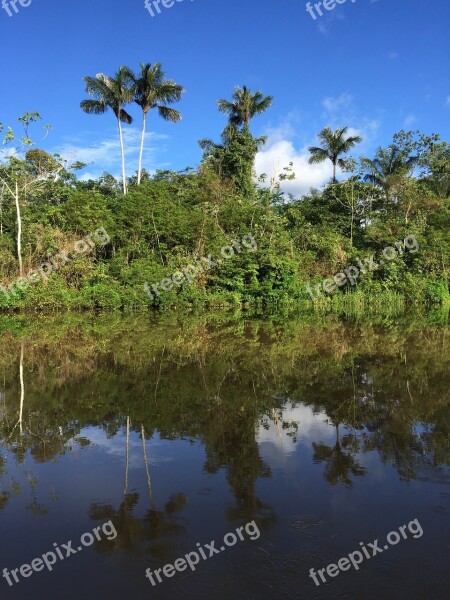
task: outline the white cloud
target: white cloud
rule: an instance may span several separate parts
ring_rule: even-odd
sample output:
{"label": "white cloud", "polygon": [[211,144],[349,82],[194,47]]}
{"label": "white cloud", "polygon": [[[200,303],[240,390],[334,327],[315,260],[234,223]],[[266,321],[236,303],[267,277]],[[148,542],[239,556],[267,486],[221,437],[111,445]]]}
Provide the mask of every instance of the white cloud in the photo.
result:
{"label": "white cloud", "polygon": [[265,459],[270,459],[271,467],[279,467],[284,463],[284,459],[296,453],[299,445],[307,446],[309,449],[314,441],[318,441],[332,445],[336,438],[336,434],[335,427],[330,423],[326,413],[322,412],[318,413],[314,413],[310,407],[300,404],[294,407],[291,403],[287,403],[282,412],[282,420],[288,422],[294,422],[298,423],[297,443],[293,443],[292,438],[288,435],[293,429],[284,429],[271,420],[268,429],[260,426],[258,433],[258,442],[261,447],[261,452]]}
{"label": "white cloud", "polygon": [[[76,178],[81,181],[85,181],[94,180],[98,178],[101,173],[90,171],[83,170],[83,173]],[[118,179],[120,176],[116,174]]]}
{"label": "white cloud", "polygon": [[24,153],[22,152],[17,152],[16,148],[13,146],[9,146],[11,147],[5,146],[7,147],[0,148],[0,161],[5,161],[9,158],[14,156],[19,159],[23,159],[24,157]]}
{"label": "white cloud", "polygon": [[[321,34],[328,35],[329,28],[333,25],[330,25],[335,21],[345,21],[346,19],[345,14],[343,10],[334,10],[338,8],[336,5],[333,10],[330,12],[316,11],[314,19]],[[320,12],[322,13],[320,17]]]}
{"label": "white cloud", "polygon": [[406,128],[410,127],[411,126],[416,122],[416,118],[415,115],[409,114],[405,119],[403,123],[403,127]]}
{"label": "white cloud", "polygon": [[[121,157],[118,134],[111,132],[108,137],[100,141],[94,141],[90,143],[81,144],[79,138],[70,140],[56,151],[71,162],[78,161],[86,163],[90,173],[84,172],[79,178],[83,180],[99,177],[106,170],[117,178],[121,178]],[[169,136],[148,132],[145,139],[145,144],[143,165],[149,172],[153,172],[157,169],[167,168],[169,163],[160,161],[161,154],[165,152],[166,148],[164,143]],[[137,169],[137,162],[140,144],[141,132],[137,127],[124,128],[123,132],[127,173],[128,176],[134,174]],[[87,133],[86,138],[91,137]]]}
{"label": "white cloud", "polygon": [[291,111],[285,118],[278,126],[274,127],[270,127],[270,126],[265,129],[264,134],[269,138],[271,143],[273,143],[287,139],[291,139],[296,136],[296,131],[295,126],[299,127],[301,124],[301,115],[296,111]]}
{"label": "white cloud", "polygon": [[318,27],[319,30],[321,34],[326,35],[328,34],[328,29],[324,21],[323,20],[319,22]]}
{"label": "white cloud", "polygon": [[268,145],[256,155],[255,168],[258,175],[266,173],[269,179],[281,173],[284,167],[288,166],[291,161],[293,164],[293,170],[296,175],[296,180],[283,182],[282,187],[283,191],[291,193],[296,196],[300,196],[307,193],[311,187],[321,187],[332,175],[332,166],[327,162],[314,165],[308,164],[309,154],[307,146],[296,149],[293,142],[288,139],[277,139],[277,134],[274,134],[275,142],[269,134]]}
{"label": "white cloud", "polygon": [[[292,162],[296,179],[292,181],[285,181],[280,185],[283,191],[298,197],[308,193],[311,187],[319,188],[332,178],[332,166],[330,161],[312,165],[308,163],[310,155],[308,148],[318,144],[316,136],[312,134],[307,142],[297,147],[294,141],[296,136],[294,127],[290,124],[292,119],[288,117],[278,128],[272,128],[265,131],[268,138],[267,143],[256,156],[255,169],[258,176],[264,173],[267,175],[268,180],[281,174],[284,168]],[[333,114],[333,121],[347,122],[356,121],[362,122],[359,127],[349,127],[348,135],[363,137],[363,142],[357,146],[356,154],[365,153],[372,150],[373,142],[380,126],[380,122],[376,120],[369,120],[365,118],[355,118],[348,120],[339,117],[339,106],[349,106],[352,98],[348,94],[344,94],[337,99],[326,98],[324,101]]]}
{"label": "white cloud", "polygon": [[[365,152],[372,144],[381,124],[379,120],[375,119],[370,119],[361,115],[356,106],[352,94],[345,92],[340,95],[335,97],[330,96],[323,99],[321,104],[325,110],[322,116],[327,121],[326,125],[334,129],[338,127],[349,126],[348,135],[355,136],[361,136],[363,140],[362,144],[358,145],[358,152]],[[351,123],[358,123],[357,127],[352,126]]]}
{"label": "white cloud", "polygon": [[[126,443],[125,432],[122,430],[112,437],[108,437],[106,431],[93,427],[86,427],[81,429],[79,436],[88,439],[92,445],[100,449],[106,454],[111,456],[121,461],[125,462],[126,450]],[[162,442],[158,434],[155,433],[151,440],[146,440],[146,444],[148,455],[148,463],[151,465],[158,465],[163,462],[173,462],[174,458],[167,455],[167,451],[164,450],[164,442]],[[129,448],[129,465],[130,469],[138,469],[144,466],[142,439],[140,435],[136,431],[131,431],[129,437],[128,450]]]}
{"label": "white cloud", "polygon": [[353,97],[348,93],[344,93],[337,97],[327,97],[321,102],[326,114],[331,115],[343,110],[347,110],[352,107],[353,101]]}

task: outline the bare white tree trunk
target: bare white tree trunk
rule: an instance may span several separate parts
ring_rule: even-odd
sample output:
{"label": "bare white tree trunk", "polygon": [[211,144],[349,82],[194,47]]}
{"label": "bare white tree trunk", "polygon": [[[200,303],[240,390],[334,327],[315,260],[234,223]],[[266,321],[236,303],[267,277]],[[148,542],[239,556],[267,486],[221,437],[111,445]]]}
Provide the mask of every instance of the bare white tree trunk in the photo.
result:
{"label": "bare white tree trunk", "polygon": [[22,225],[20,209],[19,198],[19,191],[18,184],[16,181],[15,188],[15,192],[14,196],[17,216],[17,223],[18,227],[17,236],[17,250],[19,265],[19,273],[20,277],[23,277],[23,272],[22,251],[21,247],[22,233]]}
{"label": "bare white tree trunk", "polygon": [[126,173],[125,172],[125,156],[123,140],[123,135],[120,117],[118,119],[119,134],[121,151],[122,169],[123,191],[124,195],[128,194],[127,193]]}
{"label": "bare white tree trunk", "polygon": [[3,235],[3,189],[2,192],[0,194],[0,235]]}
{"label": "bare white tree trunk", "polygon": [[139,156],[138,173],[138,178],[137,183],[139,186],[141,182],[142,170],[142,165],[144,146],[145,141],[146,125],[147,113],[143,111],[143,117],[142,130],[141,137],[140,152]]}

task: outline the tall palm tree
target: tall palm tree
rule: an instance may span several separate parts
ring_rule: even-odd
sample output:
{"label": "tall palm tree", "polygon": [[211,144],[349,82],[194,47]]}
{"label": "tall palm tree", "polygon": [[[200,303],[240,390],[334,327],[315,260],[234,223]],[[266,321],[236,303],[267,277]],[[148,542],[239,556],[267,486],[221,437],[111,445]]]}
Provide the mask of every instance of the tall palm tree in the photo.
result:
{"label": "tall palm tree", "polygon": [[104,114],[110,108],[115,114],[118,124],[122,164],[123,193],[127,194],[127,186],[125,168],[125,156],[123,140],[122,123],[132,124],[133,118],[124,110],[124,106],[133,100],[133,91],[126,67],[121,67],[114,77],[110,77],[101,73],[93,77],[87,76],[83,78],[86,84],[86,91],[93,99],[83,100],[80,104],[81,109],[88,114]]}
{"label": "tall palm tree", "polygon": [[257,115],[261,114],[270,108],[273,102],[273,96],[265,96],[259,91],[253,94],[246,86],[241,87],[237,86],[232,96],[232,101],[221,99],[218,100],[218,106],[220,111],[228,115],[229,119],[229,128],[236,129],[241,126],[245,129],[249,129],[250,120]]}
{"label": "tall palm tree", "polygon": [[166,79],[160,63],[152,65],[148,63],[141,63],[139,75],[135,75],[131,69],[126,70],[133,84],[134,100],[141,108],[143,116],[138,171],[137,184],[140,185],[142,172],[142,162],[144,147],[147,114],[152,109],[158,109],[159,114],[164,120],[176,123],[180,121],[182,117],[178,111],[165,105],[180,101],[184,89],[181,85],[177,84],[172,80]]}
{"label": "tall palm tree", "polygon": [[395,189],[413,169],[417,161],[417,157],[408,157],[397,145],[393,144],[386,148],[379,148],[377,151],[373,160],[365,157],[361,158],[361,162],[366,171],[365,180],[383,189],[387,200],[390,200]]}
{"label": "tall palm tree", "polygon": [[322,144],[318,147],[310,147],[308,151],[312,154],[308,162],[311,164],[323,162],[328,159],[333,163],[333,182],[336,182],[336,174],[337,166],[344,168],[346,164],[344,159],[340,157],[345,154],[354,146],[362,141],[361,136],[353,136],[345,137],[349,127],[339,128],[333,132],[328,126],[320,132],[318,137]]}

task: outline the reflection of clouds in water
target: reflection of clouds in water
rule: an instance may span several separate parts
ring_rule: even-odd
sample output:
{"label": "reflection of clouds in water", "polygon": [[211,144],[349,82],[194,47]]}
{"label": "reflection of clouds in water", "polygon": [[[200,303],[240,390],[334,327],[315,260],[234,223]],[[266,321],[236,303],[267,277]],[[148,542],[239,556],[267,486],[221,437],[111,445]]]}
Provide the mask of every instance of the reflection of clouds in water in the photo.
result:
{"label": "reflection of clouds in water", "polygon": [[287,455],[294,453],[298,444],[309,445],[313,442],[335,443],[335,427],[327,423],[327,415],[323,412],[314,414],[311,408],[300,404],[294,407],[291,402],[283,408],[281,420],[289,423],[294,421],[298,423],[297,444],[293,443],[293,439],[287,434],[294,430],[291,428],[283,429],[281,421],[279,426],[271,420],[269,430],[265,430],[261,425],[258,432],[258,441],[260,445],[271,445],[275,446],[277,451]]}
{"label": "reflection of clouds in water", "polygon": [[[117,433],[114,437],[108,438],[107,434],[104,430],[93,427],[86,427],[81,430],[77,437],[86,437],[91,443],[111,456],[121,458],[119,459],[125,461],[126,445],[126,436],[125,429]],[[166,442],[160,440],[157,434],[150,440],[146,439],[146,450],[149,465],[157,465],[163,463],[172,462],[175,458],[166,456],[167,452],[162,452]],[[137,433],[131,430],[129,437],[129,468],[142,468],[144,465],[143,448],[141,436]]]}
{"label": "reflection of clouds in water", "polygon": [[[292,480],[294,486],[298,484],[299,468],[304,471],[314,467],[314,443],[329,447],[332,453],[336,445],[336,429],[325,412],[315,414],[311,407],[300,404],[293,407],[292,403],[287,403],[282,412],[279,427],[271,421],[269,431],[260,426],[258,437],[261,457],[270,465],[272,472],[279,471],[283,472],[283,476]],[[381,478],[385,477],[385,473],[376,453],[371,453],[367,456],[358,451],[354,456],[355,461],[361,466],[374,471]],[[298,423],[297,439],[296,444],[288,434],[293,431],[292,427],[282,430],[281,421],[289,423],[294,421]],[[357,432],[352,431],[341,425],[339,431],[341,439],[351,432],[358,436]],[[322,477],[325,466],[322,462],[318,467],[318,471]]]}

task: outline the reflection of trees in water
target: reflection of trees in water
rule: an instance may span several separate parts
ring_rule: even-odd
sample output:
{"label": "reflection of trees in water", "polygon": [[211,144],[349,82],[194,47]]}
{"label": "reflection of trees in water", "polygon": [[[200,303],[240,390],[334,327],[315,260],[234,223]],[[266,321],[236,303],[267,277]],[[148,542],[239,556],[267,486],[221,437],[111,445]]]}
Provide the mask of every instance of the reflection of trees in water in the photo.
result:
{"label": "reflection of trees in water", "polygon": [[[357,390],[355,364],[353,360],[351,365],[341,373],[341,382],[346,381],[337,394],[332,395],[325,410],[336,431],[336,443],[332,447],[322,443],[312,443],[313,451],[313,460],[317,463],[326,462],[324,477],[330,485],[342,484],[348,487],[352,487],[353,483],[351,475],[355,477],[364,476],[368,470],[359,464],[355,457],[361,450],[358,436],[349,433],[340,440],[339,428],[342,423],[350,422],[355,426],[359,426],[359,400]],[[360,381],[367,383],[367,380],[363,374]],[[365,392],[370,396],[372,390]]]}
{"label": "reflection of trees in water", "polygon": [[227,479],[232,489],[237,505],[228,508],[227,513],[230,522],[242,517],[247,522],[255,519],[274,519],[273,508],[262,502],[256,495],[255,486],[257,478],[264,477],[271,477],[270,467],[264,463],[260,455],[255,433],[255,422],[239,416],[236,420],[232,419],[221,420],[221,425],[220,429],[206,431],[203,439],[207,456],[205,466],[205,472],[214,474],[224,467],[227,472]]}
{"label": "reflection of trees in water", "polygon": [[[262,404],[255,393],[255,378],[253,373],[249,381],[242,380],[238,366],[232,359],[230,363],[221,364],[215,370],[209,368],[199,359],[197,363],[201,376],[201,386],[204,391],[207,411],[201,418],[202,442],[205,448],[206,458],[204,469],[206,473],[217,474],[221,468],[227,471],[227,480],[233,492],[236,504],[228,507],[226,513],[227,519],[231,522],[238,520],[251,521],[255,519],[268,522],[275,519],[274,508],[257,497],[255,487],[257,478],[271,478],[271,468],[264,463],[259,453],[259,447],[256,437],[256,431],[262,416],[259,408]],[[242,389],[251,388],[250,397]]]}
{"label": "reflection of trees in water", "polygon": [[123,497],[117,509],[110,503],[93,503],[90,508],[89,515],[91,519],[102,522],[111,519],[117,532],[117,537],[112,541],[104,539],[95,542],[95,547],[101,552],[109,553],[120,550],[134,554],[151,555],[161,558],[171,556],[171,552],[177,547],[181,536],[185,534],[186,528],[178,522],[179,516],[187,504],[188,498],[186,494],[180,493],[171,496],[167,501],[163,509],[158,509],[153,500],[152,485],[147,453],[145,427],[141,423],[140,430],[143,458],[149,495],[149,507],[142,518],[133,514],[140,501],[140,494],[136,491],[128,492],[129,484],[130,436],[133,429],[131,418],[127,416],[124,423],[125,431],[125,480]]}
{"label": "reflection of trees in water", "polygon": [[129,459],[129,444],[130,422],[130,418],[131,417],[127,416],[126,423],[126,439],[125,462],[125,479],[124,496],[126,496],[128,489],[128,481]]}
{"label": "reflection of trees in water", "polygon": [[[448,439],[450,424],[450,406],[446,398],[448,391],[438,376],[434,382],[430,376],[420,375],[422,364],[418,362],[418,372],[414,371],[415,361],[406,361],[406,355],[399,361],[386,361],[382,354],[364,358],[349,357],[344,365],[339,361],[327,361],[328,368],[323,364],[320,369],[312,372],[305,369],[302,379],[291,393],[300,398],[317,413],[324,412],[336,427],[342,425],[351,431],[352,443],[344,449],[344,441],[338,441],[334,448],[328,448],[323,444],[314,444],[315,460],[327,462],[326,478],[336,479],[338,464],[345,473],[345,465],[348,461],[348,475],[356,468],[354,475],[361,474],[355,456],[362,452],[378,451],[383,462],[394,465],[402,479],[414,479],[421,467],[442,464],[450,464],[450,445]],[[445,362],[441,354],[442,376],[447,377]],[[343,483],[349,478],[343,475]],[[413,394],[410,389],[419,390]]]}
{"label": "reflection of trees in water", "polygon": [[[2,442],[2,446],[7,452],[6,457],[0,456],[0,466],[1,486],[10,488],[0,491],[0,510],[6,507],[12,496],[19,496],[23,490],[16,477],[12,476],[7,468],[7,461],[10,457],[17,467],[21,468],[22,478],[30,492],[30,500],[25,508],[37,515],[45,515],[48,511],[48,507],[39,502],[37,494],[39,478],[30,468],[23,468],[27,452],[34,458],[35,462],[43,463],[65,453],[71,448],[66,445],[68,441],[74,438],[76,431],[74,424],[66,424],[64,428],[59,425],[60,419],[44,411],[33,411],[25,412],[26,404],[26,389],[24,371],[25,344],[22,340],[20,344],[18,379],[20,391],[18,405],[10,412],[4,402],[0,424],[0,438]],[[52,489],[52,499],[55,500],[59,497]]]}
{"label": "reflection of trees in water", "polygon": [[[125,477],[124,498],[128,493],[128,483],[129,461],[129,441],[131,424],[131,420],[128,415],[126,420],[125,457]],[[141,424],[141,436],[143,451],[143,459],[146,472],[148,491],[149,489],[150,503],[152,500],[152,489],[150,473],[149,469],[146,445],[145,429],[143,424]]]}
{"label": "reflection of trees in water", "polygon": [[170,498],[163,509],[159,509],[152,504],[145,514],[143,518],[135,516],[133,512],[139,502],[140,496],[138,492],[126,493],[117,510],[110,504],[95,503],[90,506],[89,515],[91,519],[102,522],[111,519],[118,534],[115,540],[111,541],[104,539],[96,543],[98,550],[108,552],[122,550],[134,553],[139,552],[143,554],[151,553],[162,554],[169,553],[186,531],[185,527],[177,521],[178,516],[182,511],[187,503],[187,495],[180,493]]}
{"label": "reflection of trees in water", "polygon": [[420,471],[425,467],[435,467],[445,464],[449,465],[450,447],[449,435],[450,423],[450,411],[448,407],[442,407],[442,417],[435,426],[428,424],[412,424],[402,418],[402,414],[389,415],[387,418],[379,420],[376,425],[372,424],[368,432],[364,432],[362,436],[364,452],[378,450],[381,460],[385,463],[391,463],[395,465],[401,478],[407,480],[415,479]]}
{"label": "reflection of trees in water", "polygon": [[[74,443],[90,443],[79,436],[80,429],[87,426],[101,427],[110,439],[123,428],[126,414],[144,438],[146,432],[158,430],[162,439],[201,439],[207,455],[205,470],[214,473],[224,468],[237,503],[229,509],[229,517],[270,514],[270,509],[255,494],[256,479],[270,476],[270,469],[260,458],[255,432],[259,425],[267,426],[267,418],[274,421],[277,430],[286,429],[279,412],[285,398],[298,398],[316,413],[324,412],[333,424],[350,430],[353,437],[346,436],[333,447],[316,444],[316,459],[326,462],[326,475],[333,481],[347,482],[360,473],[356,453],[376,450],[384,460],[396,465],[402,477],[414,478],[421,465],[449,464],[450,451],[448,439],[449,421],[448,392],[450,385],[445,330],[399,326],[381,331],[370,325],[346,326],[338,322],[317,325],[301,322],[220,322],[220,328],[187,320],[181,328],[146,324],[137,318],[130,327],[126,319],[104,327],[101,318],[93,324],[60,327],[58,336],[34,332],[33,344],[25,353],[34,375],[29,377],[26,364],[22,363],[23,387],[17,373],[17,354],[14,365],[0,356],[0,368],[4,369],[9,400],[0,420],[0,438],[19,465],[28,451],[37,462],[45,462],[69,452]],[[143,450],[150,496],[151,484],[144,444]],[[20,349],[9,340],[4,346]]]}
{"label": "reflection of trees in water", "polygon": [[323,443],[312,443],[314,453],[313,458],[316,463],[325,462],[325,480],[332,485],[340,483],[348,487],[354,485],[349,475],[358,476],[363,476],[368,472],[363,466],[359,465],[354,456],[359,452],[360,448],[359,441],[356,436],[351,434],[344,436],[342,440],[339,439],[339,425],[336,425],[336,441],[335,446],[331,447]]}

